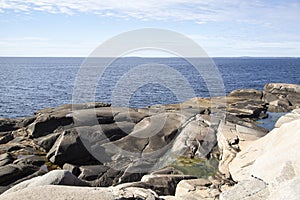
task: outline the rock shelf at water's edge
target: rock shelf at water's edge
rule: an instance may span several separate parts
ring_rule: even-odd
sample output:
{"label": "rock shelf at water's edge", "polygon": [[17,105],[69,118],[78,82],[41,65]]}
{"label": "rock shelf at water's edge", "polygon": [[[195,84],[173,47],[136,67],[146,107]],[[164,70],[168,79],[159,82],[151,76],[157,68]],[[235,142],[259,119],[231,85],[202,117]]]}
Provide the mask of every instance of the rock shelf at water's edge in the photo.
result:
{"label": "rock shelf at water's edge", "polygon": [[[0,199],[102,199],[106,200],[117,199],[164,199],[168,200],[197,199],[300,199],[300,193],[296,188],[300,188],[300,157],[298,145],[300,141],[300,85],[271,83],[265,86],[263,91],[251,89],[243,89],[232,91],[227,97],[201,98],[194,98],[180,104],[164,105],[157,105],[139,109],[113,107],[104,103],[89,103],[75,106],[65,105],[55,108],[49,108],[38,111],[31,117],[12,119],[0,118],[0,194]],[[284,112],[288,113],[279,119],[271,131],[259,126],[258,119],[268,118],[267,112]]]}

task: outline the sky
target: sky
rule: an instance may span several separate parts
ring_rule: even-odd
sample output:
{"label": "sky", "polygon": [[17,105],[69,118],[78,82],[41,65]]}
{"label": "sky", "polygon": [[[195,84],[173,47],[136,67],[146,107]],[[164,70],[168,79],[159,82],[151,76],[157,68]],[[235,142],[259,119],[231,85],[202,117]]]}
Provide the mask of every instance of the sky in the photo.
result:
{"label": "sky", "polygon": [[[242,56],[265,57],[300,57],[300,0],[188,0],[77,0],[43,0],[39,1],[33,0],[0,0],[0,56],[34,56],[41,57],[51,56],[62,57],[75,56],[86,57],[100,44],[114,36],[127,31],[144,28],[156,28],[172,30],[185,35],[196,42],[212,57],[233,57]],[[159,52],[150,54],[156,56],[164,55]],[[140,56],[148,56],[147,53],[140,52]]]}

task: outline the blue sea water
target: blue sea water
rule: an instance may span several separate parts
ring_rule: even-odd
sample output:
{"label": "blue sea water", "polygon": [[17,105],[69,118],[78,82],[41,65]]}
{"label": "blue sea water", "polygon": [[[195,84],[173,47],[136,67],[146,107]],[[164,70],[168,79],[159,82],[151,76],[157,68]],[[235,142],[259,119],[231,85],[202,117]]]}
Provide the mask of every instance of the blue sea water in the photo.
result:
{"label": "blue sea water", "polygon": [[[48,107],[55,107],[64,104],[71,103],[74,85],[77,75],[84,58],[24,58],[0,57],[0,117],[19,117],[32,115],[37,110]],[[262,90],[265,84],[271,82],[282,82],[287,83],[300,84],[300,58],[213,58],[214,61],[220,73],[227,93],[235,89],[244,88],[252,88]],[[95,97],[95,101],[111,102],[111,96],[118,82],[129,70],[139,66],[151,63],[156,63],[169,66],[176,70],[186,78],[194,91],[196,96],[205,97],[210,95],[208,88],[202,76],[186,61],[180,58],[121,58],[112,63],[107,69],[99,81]],[[130,94],[130,98],[129,105],[114,105],[118,106],[143,107],[150,105],[157,104],[165,104],[176,103],[180,101],[172,90],[157,83],[150,83],[138,87],[135,91]],[[129,92],[130,84],[134,84],[134,78],[128,83],[128,87],[123,85],[122,93],[118,94],[120,99]],[[172,81],[180,88],[182,82],[175,77]],[[170,79],[169,74],[162,74],[162,76]],[[151,73],[151,66],[148,73]],[[185,88],[180,90],[184,92]]]}

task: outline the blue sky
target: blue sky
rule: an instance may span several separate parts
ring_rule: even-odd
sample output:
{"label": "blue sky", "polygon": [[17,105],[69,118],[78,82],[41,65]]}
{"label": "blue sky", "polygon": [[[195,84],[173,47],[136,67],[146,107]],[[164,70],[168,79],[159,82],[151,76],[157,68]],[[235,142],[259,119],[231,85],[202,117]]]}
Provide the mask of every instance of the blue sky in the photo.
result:
{"label": "blue sky", "polygon": [[[16,0],[10,1],[0,0],[0,56],[87,56],[102,42],[113,36],[123,32],[141,28],[161,28],[176,31],[189,37],[198,43],[211,56],[285,56],[300,57],[300,0],[268,0],[264,1],[256,0],[252,1],[240,0],[156,0],[109,0],[105,1],[87,0],[43,0],[39,1],[31,0]],[[140,55],[144,55],[142,51]]]}

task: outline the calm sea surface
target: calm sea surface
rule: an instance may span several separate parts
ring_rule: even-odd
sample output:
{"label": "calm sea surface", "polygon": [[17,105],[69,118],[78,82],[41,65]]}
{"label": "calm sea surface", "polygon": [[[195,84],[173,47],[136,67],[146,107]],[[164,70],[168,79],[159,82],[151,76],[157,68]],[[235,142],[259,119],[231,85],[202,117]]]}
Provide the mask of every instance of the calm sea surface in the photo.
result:
{"label": "calm sea surface", "polygon": [[[10,58],[0,57],[0,117],[19,117],[32,115],[34,111],[40,109],[48,107],[53,107],[72,102],[72,97],[74,85],[79,69],[84,59],[82,58]],[[271,82],[279,82],[300,84],[300,58],[215,58],[214,61],[221,75],[227,93],[235,89],[242,88],[252,88],[262,90],[265,84]],[[151,63],[161,64],[170,67],[187,79],[196,96],[208,97],[209,93],[207,86],[202,76],[188,63],[184,60],[179,58],[123,58],[117,60],[108,67],[99,82],[95,96],[95,101],[111,102],[111,97],[120,79],[125,76],[132,68],[148,64],[148,69],[143,72],[151,74]],[[122,84],[122,90],[117,95],[121,99],[130,93],[130,98],[127,105],[123,105],[117,101],[116,106],[142,107],[154,104],[164,104],[175,103],[180,101],[172,89],[164,86],[158,82],[148,83],[144,85],[140,85],[132,92],[132,88],[135,82],[134,75],[127,84]],[[171,80],[183,93],[185,90],[181,81],[162,70],[161,79]]]}

